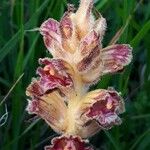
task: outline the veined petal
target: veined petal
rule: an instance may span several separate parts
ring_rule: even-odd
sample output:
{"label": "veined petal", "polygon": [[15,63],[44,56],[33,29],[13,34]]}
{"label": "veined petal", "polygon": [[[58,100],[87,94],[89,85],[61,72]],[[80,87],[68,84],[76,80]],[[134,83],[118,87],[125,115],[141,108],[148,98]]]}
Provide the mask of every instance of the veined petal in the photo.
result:
{"label": "veined petal", "polygon": [[81,41],[80,45],[79,50],[82,56],[88,55],[88,54],[92,52],[95,48],[96,47],[99,45],[100,48],[101,46],[100,45],[99,38],[98,34],[94,31],[92,31],[86,35]]}
{"label": "veined petal", "polygon": [[78,35],[79,39],[80,39],[86,35],[89,31],[91,31],[92,28],[94,24],[94,18],[92,14],[93,0],[81,0],[79,7],[75,15],[75,19],[74,19],[76,23],[78,32]]}
{"label": "veined petal", "polygon": [[93,0],[80,0],[80,4],[78,9],[76,13],[77,15],[80,14],[80,16],[89,17],[90,17],[91,12],[92,10],[93,4]]}
{"label": "veined petal", "polygon": [[[67,108],[64,101],[63,96],[62,98],[58,91],[55,90],[51,92],[47,94],[45,94],[41,96],[37,95],[33,95],[31,100],[28,100],[28,105],[26,109],[27,110],[29,114],[35,114],[37,115],[46,121],[48,125],[50,125],[55,131],[62,134],[65,129],[66,128],[64,123],[65,121],[65,119]],[[32,91],[27,91],[30,92]],[[33,86],[32,84],[31,86]]]}
{"label": "veined petal", "polygon": [[60,22],[60,27],[61,33],[63,38],[67,39],[71,38],[73,31],[73,23],[70,17],[70,14],[73,12],[66,12],[62,18]]}
{"label": "veined petal", "polygon": [[131,49],[130,45],[126,44],[115,44],[117,45],[112,45],[105,48],[101,50],[101,54],[102,62],[101,67],[102,75],[105,74],[109,73],[113,73],[121,70],[127,65],[131,62],[132,58],[132,47]]}
{"label": "veined petal", "polygon": [[[81,77],[83,82],[87,84],[95,82],[98,79],[99,75],[100,56],[100,51],[101,45],[100,43],[98,34],[94,31],[92,31],[84,37],[81,41],[81,43],[79,49],[80,56],[80,60],[77,64],[77,68]],[[91,72],[93,72],[93,74],[91,77]]]}
{"label": "veined petal", "polygon": [[106,20],[106,19],[101,16],[100,18],[96,20],[93,28],[100,37],[100,39],[101,41],[105,33],[107,25]]}
{"label": "veined petal", "polygon": [[78,46],[78,38],[77,38],[75,25],[72,19],[71,20],[71,15],[74,14],[73,11],[74,10],[72,5],[68,5],[68,11],[65,13],[60,22],[60,29],[62,37],[62,46],[65,51],[70,53],[74,53]]}
{"label": "veined petal", "polygon": [[61,137],[57,137],[52,140],[52,144],[51,146],[47,146],[46,145],[45,150],[94,150],[90,147],[87,147],[86,145],[87,141],[82,140],[80,137],[76,136],[59,136]]}
{"label": "veined petal", "polygon": [[76,129],[76,134],[81,137],[84,138],[88,138],[94,135],[100,131],[101,129],[100,125],[94,120],[87,120],[87,118],[85,118],[83,119],[82,115],[80,119],[79,117],[77,121],[76,124],[77,122]]}
{"label": "veined petal", "polygon": [[59,26],[59,22],[58,22],[55,20],[50,18],[43,23],[42,24],[40,28],[40,32],[44,37],[46,39],[50,41],[44,41],[46,42],[48,43],[45,43],[48,48],[52,47],[52,42],[56,41],[57,42],[61,43],[60,31]]}
{"label": "veined petal", "polygon": [[[132,48],[127,44],[118,44],[110,46],[109,46],[94,53],[94,49],[92,52],[95,54],[91,55],[92,53],[88,56],[87,56],[81,61],[77,64],[77,67],[82,76],[83,82],[87,83],[88,84],[92,84],[96,82],[100,79],[100,77],[108,73],[114,73],[121,70],[127,65],[131,62],[132,56]],[[92,71],[92,75],[91,77],[91,73]]]}
{"label": "veined petal", "polygon": [[69,87],[73,86],[73,82],[71,77],[69,73],[72,73],[68,71],[71,71],[66,69],[69,69],[65,67],[67,66],[67,63],[62,60],[58,59],[51,59],[45,58],[43,59],[39,59],[39,63],[45,66],[43,67],[45,68],[39,67],[37,70],[37,74],[41,75],[40,76],[40,83],[43,88],[45,92],[49,90],[51,90],[55,88],[60,88],[60,89],[64,87],[65,89],[65,87]]}
{"label": "veined petal", "polygon": [[65,52],[64,54],[63,51],[61,44],[62,39],[61,38],[60,27],[60,23],[53,19],[50,18],[43,23],[42,24],[40,28],[40,32],[43,36],[44,41],[45,45],[49,51],[50,51],[53,56],[58,57],[63,57],[65,56]]}
{"label": "veined petal", "polygon": [[80,73],[90,71],[88,70],[92,71],[91,68],[95,66],[95,62],[97,62],[97,59],[100,59],[100,49],[98,46],[94,48],[87,56],[83,57],[83,59],[77,64],[77,68]]}
{"label": "veined petal", "polygon": [[[99,68],[101,61],[98,57],[96,60],[95,58],[95,60],[90,69],[91,70],[87,70],[87,72],[82,73],[82,79],[85,84],[90,85],[96,84],[100,79],[100,72],[101,74],[100,70],[100,66]],[[92,71],[92,76],[91,74]]]}
{"label": "veined petal", "polygon": [[35,78],[33,78],[31,84],[27,87],[26,91],[26,95],[32,97],[37,97],[43,95],[45,93],[44,90],[41,86],[39,80],[38,80]]}
{"label": "veined petal", "polygon": [[106,129],[110,128],[114,125],[119,125],[121,122],[121,120],[118,115],[124,112],[124,104],[122,99],[119,94],[115,90],[111,89],[105,90],[100,89],[102,90],[97,90],[90,92],[86,95],[84,99],[81,103],[81,107],[80,110],[82,115],[80,115],[84,118],[84,122],[86,119],[87,123],[89,120],[96,120],[102,128]]}

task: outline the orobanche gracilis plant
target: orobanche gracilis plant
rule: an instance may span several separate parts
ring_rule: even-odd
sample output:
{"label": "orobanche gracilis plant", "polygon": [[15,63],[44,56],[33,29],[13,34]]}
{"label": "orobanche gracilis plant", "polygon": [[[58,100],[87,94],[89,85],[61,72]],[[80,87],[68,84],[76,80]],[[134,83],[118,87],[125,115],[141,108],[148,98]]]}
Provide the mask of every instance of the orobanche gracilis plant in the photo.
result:
{"label": "orobanche gracilis plant", "polygon": [[96,20],[92,14],[93,0],[81,0],[78,10],[74,13],[74,7],[69,4],[68,10],[59,22],[51,18],[45,21],[41,26],[39,30],[43,37],[45,45],[50,53],[53,55],[53,58],[40,58],[39,62],[42,66],[37,69],[38,77],[33,79],[31,84],[28,87],[26,93],[30,98],[28,101],[27,111],[31,114],[35,114],[43,118],[46,122],[53,130],[62,135],[59,137],[55,137],[52,141],[52,146],[45,146],[45,150],[92,150],[92,147],[87,146],[88,141],[85,139],[104,129],[109,129],[115,125],[118,125],[122,122],[118,115],[124,112],[124,103],[119,93],[112,88],[104,89],[99,89],[88,92],[89,87],[93,84],[97,83],[103,75],[116,72],[122,70],[125,66],[129,64],[132,58],[132,48],[126,44],[117,44],[102,48],[102,40],[105,33],[106,25],[106,21],[102,16]]}

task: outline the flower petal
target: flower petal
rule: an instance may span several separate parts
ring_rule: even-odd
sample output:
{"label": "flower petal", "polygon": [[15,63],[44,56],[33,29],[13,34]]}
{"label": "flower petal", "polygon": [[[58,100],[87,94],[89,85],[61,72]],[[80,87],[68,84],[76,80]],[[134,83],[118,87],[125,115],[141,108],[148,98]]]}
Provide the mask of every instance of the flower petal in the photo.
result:
{"label": "flower petal", "polygon": [[[94,49],[92,52],[95,54],[93,56],[91,55],[92,53],[88,56],[87,56],[81,61],[77,64],[77,67],[82,76],[83,82],[87,84],[92,84],[97,82],[101,76],[102,76],[108,73],[114,73],[121,70],[127,65],[131,62],[132,56],[132,48],[127,44],[115,44],[117,45],[113,45],[100,50],[94,53]],[[92,75],[91,77],[91,73],[92,71]],[[90,59],[91,58],[93,59]]]}
{"label": "flower petal", "polygon": [[60,22],[60,27],[61,33],[63,38],[67,39],[71,38],[73,30],[73,23],[70,17],[70,14],[73,13],[69,11],[65,13]]}
{"label": "flower petal", "polygon": [[82,56],[83,56],[87,55],[93,51],[93,49],[99,45],[100,46],[99,42],[99,38],[98,34],[94,31],[92,31],[86,35],[81,41],[80,45],[79,50]]}
{"label": "flower petal", "polygon": [[[77,64],[77,68],[82,79],[84,83],[89,84],[89,83],[93,83],[99,77],[99,73],[100,57],[100,51],[101,45],[100,43],[98,34],[94,31],[92,31],[84,37],[81,41],[80,47],[79,48],[80,56],[80,60]],[[91,72],[93,72],[93,76],[91,76]]]}
{"label": "flower petal", "polygon": [[106,19],[101,16],[100,18],[95,21],[94,27],[93,27],[96,32],[100,37],[101,41],[102,39],[102,38],[104,35],[106,30],[107,24],[106,23]]}
{"label": "flower petal", "polygon": [[94,18],[91,12],[92,10],[93,4],[93,0],[81,0],[80,5],[75,15],[75,19],[74,19],[76,23],[78,32],[78,38],[80,39],[86,35],[89,31],[91,31],[92,28],[94,23]]}
{"label": "flower petal", "polygon": [[40,28],[40,32],[43,36],[44,41],[45,45],[52,55],[56,57],[63,57],[65,56],[65,52],[64,54],[61,44],[62,39],[61,38],[60,27],[59,29],[60,25],[59,22],[58,22],[55,20],[50,18],[43,23],[42,24]]}
{"label": "flower petal", "polygon": [[60,88],[60,89],[64,87],[65,89],[65,87],[69,87],[73,86],[73,82],[71,77],[69,73],[67,73],[67,68],[65,66],[65,62],[63,60],[57,59],[51,59],[46,58],[42,59],[39,59],[39,63],[45,65],[44,68],[39,67],[37,70],[37,72],[40,76],[40,83],[43,88],[45,92],[49,90],[51,90],[55,88]]}
{"label": "flower petal", "polygon": [[[100,54],[100,48],[98,47],[94,47],[96,48],[92,50],[90,54],[89,52],[89,55],[87,55],[84,57],[83,58],[77,65],[77,70],[78,68],[79,73],[81,76],[82,82],[87,85],[90,85],[95,83],[99,80],[100,74],[100,67],[99,67],[101,63]],[[91,73],[92,71],[92,75],[91,77]]]}
{"label": "flower petal", "polygon": [[47,146],[46,145],[45,150],[94,150],[91,148],[86,146],[86,143],[88,143],[80,138],[81,137],[75,136],[59,136],[61,137],[57,137],[52,140],[52,144],[51,146]]}
{"label": "flower petal", "polygon": [[44,94],[44,90],[41,86],[39,81],[37,79],[33,78],[31,84],[27,87],[26,94],[27,96],[34,97],[40,96]]}
{"label": "flower petal", "polygon": [[95,67],[95,61],[96,63],[99,58],[100,60],[100,49],[98,46],[96,47],[89,53],[90,54],[84,57],[83,58],[77,65],[77,68],[79,72],[86,72],[90,70],[91,71],[92,71],[91,68]]}
{"label": "flower petal", "polygon": [[[101,62],[101,60],[97,57],[94,62],[91,66],[90,70],[86,70],[88,71],[86,72],[81,73],[82,77],[83,84],[84,82],[85,84],[90,86],[91,85],[96,84],[100,79],[101,68],[99,67]],[[92,76],[91,74],[92,71]]]}
{"label": "flower petal", "polygon": [[76,135],[77,135],[83,138],[88,138],[94,135],[101,130],[101,128],[99,124],[94,120],[87,120],[87,117],[83,122],[83,117],[82,119],[80,118],[79,117],[77,121],[76,124],[77,122],[76,127]]}
{"label": "flower petal", "polygon": [[[65,129],[66,128],[64,123],[67,109],[66,105],[65,105],[63,97],[62,98],[58,91],[55,90],[48,94],[45,94],[41,96],[37,95],[31,96],[32,100],[28,100],[28,105],[26,109],[27,110],[29,114],[35,114],[39,116],[45,120],[55,131],[62,134]],[[35,85],[31,85],[29,86],[33,86]],[[29,90],[28,92],[30,92]]]}
{"label": "flower petal", "polygon": [[60,43],[61,42],[60,31],[59,26],[59,22],[58,22],[55,20],[50,18],[43,23],[42,24],[40,28],[40,33],[44,36],[45,40],[46,43],[45,43],[48,48],[51,47],[52,47],[52,42],[56,41]]}
{"label": "flower petal", "polygon": [[83,113],[81,113],[84,119],[84,122],[87,118],[87,121],[92,120],[96,120],[99,124],[101,127],[106,129],[110,128],[114,125],[119,125],[121,122],[121,120],[118,115],[119,114],[124,112],[124,104],[121,97],[120,96],[116,91],[112,89],[107,89],[109,90],[96,90],[89,93],[87,95],[81,103],[81,106],[80,111]]}
{"label": "flower petal", "polygon": [[102,74],[103,76],[103,74],[112,73],[122,70],[124,67],[124,66],[128,65],[131,61],[132,57],[132,47],[131,49],[130,45],[126,44],[115,44],[117,45],[112,45],[105,48],[101,50],[101,54],[102,62],[101,66]]}
{"label": "flower petal", "polygon": [[72,5],[69,5],[68,7],[68,11],[65,13],[60,22],[60,29],[62,37],[62,46],[64,50],[70,53],[74,53],[78,46],[78,38],[77,38],[75,25],[71,17],[72,14],[74,14],[73,11]]}

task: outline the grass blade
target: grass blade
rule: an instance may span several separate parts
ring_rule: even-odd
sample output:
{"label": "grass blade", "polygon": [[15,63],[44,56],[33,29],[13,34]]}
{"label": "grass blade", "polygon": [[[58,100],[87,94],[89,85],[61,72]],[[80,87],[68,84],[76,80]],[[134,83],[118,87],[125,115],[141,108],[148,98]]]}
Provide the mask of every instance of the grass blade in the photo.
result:
{"label": "grass blade", "polygon": [[13,140],[7,145],[4,147],[6,148],[13,144],[21,138],[26,134],[38,123],[40,119],[35,120],[33,123],[32,123],[29,125],[30,126],[26,128],[18,137]]}
{"label": "grass blade", "polygon": [[23,74],[19,76],[19,77],[13,85],[6,95],[2,100],[0,103],[0,106],[4,103],[10,94],[13,90],[17,84],[22,78],[24,74],[23,72]]}
{"label": "grass blade", "polygon": [[136,47],[139,43],[150,30],[150,20],[148,21],[144,24],[142,28],[133,39],[130,43],[133,47]]}
{"label": "grass blade", "polygon": [[[4,59],[7,54],[12,50],[17,43],[19,41],[20,37],[21,30],[19,30],[5,45],[0,51],[0,62]],[[36,14],[33,14],[29,21],[25,24],[25,30],[29,30],[27,29],[32,28],[31,25],[32,27],[32,21],[41,14],[44,9],[47,5],[49,1],[50,0],[45,0],[43,3],[35,13]]]}
{"label": "grass blade", "polygon": [[138,138],[135,142],[131,147],[129,150],[134,150],[141,140],[149,133],[150,133],[150,128],[147,130],[140,136]]}
{"label": "grass blade", "polygon": [[120,149],[116,146],[118,145],[115,141],[111,135],[108,131],[104,131],[109,140],[112,144],[115,150],[119,150]]}

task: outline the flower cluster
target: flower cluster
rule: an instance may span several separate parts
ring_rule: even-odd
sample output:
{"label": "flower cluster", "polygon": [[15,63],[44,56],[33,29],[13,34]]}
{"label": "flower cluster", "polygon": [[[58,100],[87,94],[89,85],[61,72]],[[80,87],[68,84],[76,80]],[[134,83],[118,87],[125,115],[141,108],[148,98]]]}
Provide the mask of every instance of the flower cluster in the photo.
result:
{"label": "flower cluster", "polygon": [[104,89],[99,89],[92,91],[88,91],[90,86],[98,82],[103,75],[110,73],[114,73],[119,71],[129,64],[132,58],[132,48],[126,44],[119,44],[111,45],[105,48],[102,48],[102,41],[106,28],[106,21],[102,16],[96,20],[92,14],[93,0],[81,0],[80,5],[76,12],[73,5],[68,5],[68,10],[59,22],[50,18],[43,23],[39,29],[44,41],[45,45],[50,53],[53,55],[53,58],[47,58],[39,59],[39,64],[42,66],[37,69],[38,77],[33,79],[31,84],[27,88],[26,94],[30,97],[28,101],[27,111],[31,114],[35,114],[43,118],[46,122],[53,130],[62,135],[53,139],[51,146],[46,146],[44,150],[92,150],[92,147],[87,146],[88,142],[86,139],[103,129],[109,129],[115,125],[119,125],[122,121],[118,115],[124,112],[124,103],[119,93],[112,88]]}

